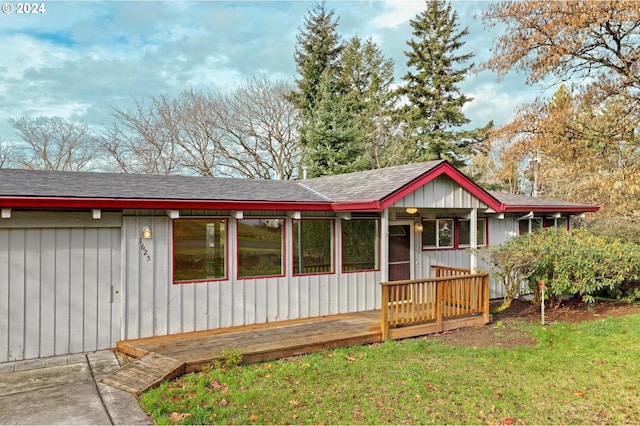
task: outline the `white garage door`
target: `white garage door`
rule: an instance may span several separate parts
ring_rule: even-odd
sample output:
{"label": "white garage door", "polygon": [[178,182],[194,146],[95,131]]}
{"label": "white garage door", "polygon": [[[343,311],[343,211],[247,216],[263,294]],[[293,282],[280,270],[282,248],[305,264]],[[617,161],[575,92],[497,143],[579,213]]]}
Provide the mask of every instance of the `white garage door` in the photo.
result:
{"label": "white garage door", "polygon": [[42,227],[38,228],[0,228],[0,362],[35,358],[97,350],[113,347],[120,336],[120,314],[121,251],[120,228],[112,227]]}

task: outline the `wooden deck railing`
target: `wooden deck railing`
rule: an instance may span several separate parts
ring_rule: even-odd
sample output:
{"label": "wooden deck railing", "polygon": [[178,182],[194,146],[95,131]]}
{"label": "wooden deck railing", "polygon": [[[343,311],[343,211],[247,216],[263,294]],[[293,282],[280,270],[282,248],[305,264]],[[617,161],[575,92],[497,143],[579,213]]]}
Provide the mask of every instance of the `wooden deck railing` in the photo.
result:
{"label": "wooden deck railing", "polygon": [[430,266],[434,269],[434,274],[436,278],[443,277],[465,275],[471,274],[471,270],[469,269],[436,265],[435,265]]}
{"label": "wooden deck railing", "polygon": [[[489,283],[488,274],[470,274],[468,270],[462,270],[455,268],[438,267],[442,275],[435,278],[386,282],[382,282],[382,310],[381,317],[383,338],[401,338],[428,334],[461,327],[466,325],[485,324],[490,321],[489,306]],[[459,275],[445,275],[450,273]]]}

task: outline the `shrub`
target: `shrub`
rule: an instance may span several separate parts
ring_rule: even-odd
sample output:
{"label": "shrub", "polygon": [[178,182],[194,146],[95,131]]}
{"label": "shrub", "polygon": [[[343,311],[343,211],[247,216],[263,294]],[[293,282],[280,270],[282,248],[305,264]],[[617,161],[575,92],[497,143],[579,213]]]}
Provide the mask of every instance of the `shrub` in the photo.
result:
{"label": "shrub", "polygon": [[640,276],[640,246],[634,243],[597,234],[585,228],[569,232],[563,229],[550,229],[517,237],[501,245],[490,248],[485,252],[485,259],[496,276],[502,279],[506,292],[505,305],[511,302],[507,298],[515,298],[521,282],[527,280],[533,290],[539,280],[544,280],[547,285],[549,296],[558,301],[565,297],[581,296],[584,302],[592,303],[594,294],[603,289],[614,290],[626,282],[636,279]]}

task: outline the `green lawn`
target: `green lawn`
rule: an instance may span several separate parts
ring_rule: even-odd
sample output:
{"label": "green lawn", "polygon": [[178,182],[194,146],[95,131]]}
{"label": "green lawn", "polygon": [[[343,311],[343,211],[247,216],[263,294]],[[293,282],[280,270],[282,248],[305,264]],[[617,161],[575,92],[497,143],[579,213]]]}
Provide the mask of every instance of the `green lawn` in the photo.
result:
{"label": "green lawn", "polygon": [[[538,346],[509,349],[499,348],[462,348],[444,345],[436,339],[409,339],[368,346],[358,346],[276,361],[235,367],[211,368],[202,373],[187,375],[144,394],[140,402],[158,424],[431,424],[640,424],[640,314],[577,324],[560,323],[551,326],[507,325],[531,333],[538,341]],[[504,329],[496,328],[498,337]]]}

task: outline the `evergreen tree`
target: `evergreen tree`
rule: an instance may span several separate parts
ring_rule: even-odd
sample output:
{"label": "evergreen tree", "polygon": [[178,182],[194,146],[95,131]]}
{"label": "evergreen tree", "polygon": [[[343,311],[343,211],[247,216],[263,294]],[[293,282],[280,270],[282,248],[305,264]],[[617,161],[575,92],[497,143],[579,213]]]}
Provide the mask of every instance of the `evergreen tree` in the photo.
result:
{"label": "evergreen tree", "polygon": [[325,1],[315,3],[313,8],[305,18],[303,29],[296,37],[297,42],[294,57],[300,78],[296,80],[297,90],[292,95],[292,100],[302,113],[303,118],[307,118],[313,112],[318,101],[318,94],[321,78],[325,72],[335,76],[338,72],[338,60],[342,49],[341,36],[337,33],[338,17],[334,18],[334,10],[327,11],[325,7]]}
{"label": "evergreen tree", "polygon": [[403,78],[406,84],[398,90],[400,94],[406,96],[408,103],[404,111],[407,124],[408,137],[415,143],[414,148],[408,155],[407,161],[423,161],[437,159],[448,159],[454,166],[461,167],[471,152],[471,145],[477,141],[481,131],[464,131],[459,129],[470,122],[462,112],[463,105],[473,100],[460,93],[459,86],[473,66],[467,62],[473,57],[473,53],[459,54],[455,53],[464,45],[462,38],[468,35],[468,28],[458,31],[457,14],[448,3],[442,0],[428,0],[426,10],[410,21],[414,38],[406,42],[411,49],[406,53],[409,70]]}
{"label": "evergreen tree", "polygon": [[340,87],[345,90],[344,95],[353,115],[352,120],[358,128],[358,137],[363,159],[360,163],[364,170],[382,167],[389,165],[392,158],[388,155],[391,146],[395,146],[397,142],[392,136],[397,122],[393,119],[398,98],[397,92],[392,89],[393,79],[393,61],[386,58],[380,49],[370,38],[363,40],[356,36],[349,40],[342,51],[341,62]]}
{"label": "evergreen tree", "polygon": [[364,169],[362,163],[361,146],[358,135],[358,123],[353,118],[354,114],[353,109],[344,93],[337,89],[338,85],[327,70],[320,78],[318,102],[310,117],[304,137],[307,142],[305,148],[305,162],[310,177],[340,174]]}

